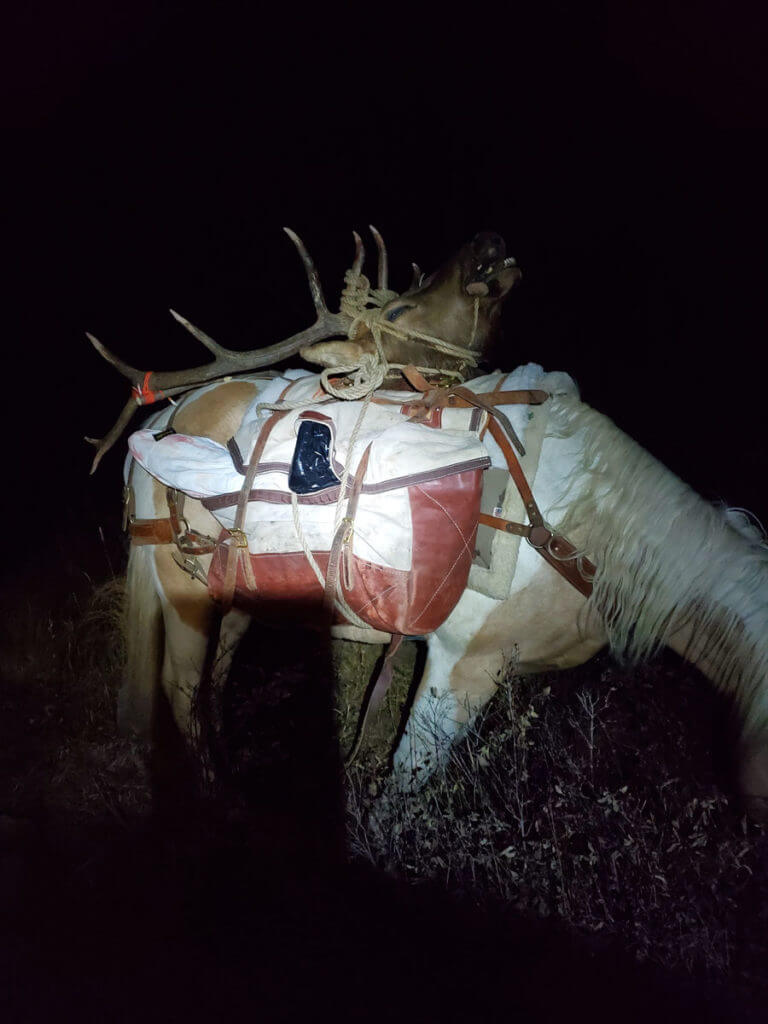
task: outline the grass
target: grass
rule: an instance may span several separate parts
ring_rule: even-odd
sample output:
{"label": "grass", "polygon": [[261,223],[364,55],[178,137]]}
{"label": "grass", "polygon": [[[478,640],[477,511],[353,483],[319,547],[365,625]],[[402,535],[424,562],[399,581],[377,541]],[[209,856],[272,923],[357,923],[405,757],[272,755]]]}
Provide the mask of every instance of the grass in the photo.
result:
{"label": "grass", "polygon": [[365,768],[350,771],[348,811],[353,855],[412,881],[439,880],[450,890],[469,894],[479,903],[501,900],[534,917],[557,919],[582,934],[614,938],[639,960],[768,993],[768,834],[746,820],[715,770],[711,744],[713,719],[724,711],[712,694],[702,690],[702,677],[672,657],[641,669],[622,670],[603,657],[568,675],[520,679],[512,671],[484,715],[456,751],[447,770],[414,796],[398,792],[382,780],[382,794],[374,800]]}
{"label": "grass", "polygon": [[140,750],[115,734],[114,711],[124,653],[122,633],[123,580],[114,579],[91,589],[85,600],[72,593],[53,610],[41,601],[6,610],[3,616],[0,748],[2,752],[2,772],[0,776],[0,812],[12,819],[80,823],[98,820],[106,814],[122,820],[128,814],[144,812],[148,806],[148,784]]}
{"label": "grass", "polygon": [[[768,835],[746,820],[728,790],[716,729],[726,712],[698,674],[671,655],[641,669],[626,670],[602,656],[576,672],[531,679],[509,673],[496,698],[455,753],[447,770],[414,795],[397,792],[386,779],[387,753],[394,740],[416,658],[415,645],[406,644],[399,655],[395,686],[372,725],[359,759],[345,774],[348,855],[416,885],[434,882],[483,906],[499,900],[533,918],[554,920],[597,943],[614,941],[640,959],[768,998]],[[152,805],[149,778],[141,750],[115,734],[114,711],[123,653],[120,625],[123,586],[116,580],[94,589],[87,601],[73,598],[48,611],[27,604],[6,613],[4,622],[1,743],[0,848],[29,822],[109,823],[127,831],[145,819]],[[308,678],[285,671],[286,696],[261,679],[261,726],[239,725],[241,743],[262,745],[263,756],[248,761],[251,773],[270,773],[269,759],[282,766],[292,748],[280,739],[287,726],[299,746],[308,728],[288,691]],[[341,678],[334,712],[344,748],[351,744],[359,700],[379,651],[349,644],[334,647],[334,665]],[[278,642],[273,661],[281,661],[287,648]],[[251,674],[246,661],[237,668],[241,679]]]}

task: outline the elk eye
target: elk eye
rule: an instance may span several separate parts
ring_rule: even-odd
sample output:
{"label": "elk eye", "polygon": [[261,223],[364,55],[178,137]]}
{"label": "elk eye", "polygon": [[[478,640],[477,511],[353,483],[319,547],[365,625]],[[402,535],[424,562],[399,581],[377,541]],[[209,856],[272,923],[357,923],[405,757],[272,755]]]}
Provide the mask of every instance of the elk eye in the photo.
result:
{"label": "elk eye", "polygon": [[385,318],[388,322],[394,322],[403,313],[409,309],[414,308],[413,306],[406,305],[395,308],[386,313]]}

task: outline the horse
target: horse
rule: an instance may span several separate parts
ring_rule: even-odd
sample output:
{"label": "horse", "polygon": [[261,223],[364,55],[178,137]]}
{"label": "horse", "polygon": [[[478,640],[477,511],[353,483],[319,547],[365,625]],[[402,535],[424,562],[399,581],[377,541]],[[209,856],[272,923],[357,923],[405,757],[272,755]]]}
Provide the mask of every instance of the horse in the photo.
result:
{"label": "horse", "polygon": [[[760,533],[739,512],[710,505],[606,417],[584,403],[572,387],[550,396],[534,485],[536,500],[549,529],[570,540],[568,559],[588,558],[594,572],[588,594],[570,584],[531,543],[521,543],[508,593],[494,597],[467,586],[446,620],[425,638],[428,657],[392,762],[393,779],[402,787],[417,787],[445,765],[451,749],[496,691],[512,655],[522,675],[580,666],[607,645],[616,657],[631,663],[648,659],[665,646],[680,654],[734,701],[741,723],[737,743],[740,791],[750,814],[758,820],[768,819],[768,550]],[[127,570],[127,660],[118,716],[122,730],[147,735],[161,694],[170,706],[179,729],[187,736],[194,730],[192,706],[200,685],[214,623],[220,628],[215,663],[223,678],[251,617],[236,603],[221,616],[200,579],[179,571],[171,535],[149,544],[132,543]],[[235,432],[261,384],[255,376],[213,383],[189,394],[180,409],[155,415],[152,426],[161,430],[172,414],[174,429],[225,443]],[[167,520],[166,489],[147,473],[134,466],[132,489],[136,521]],[[192,534],[215,535],[220,527],[199,501],[188,499],[184,511],[185,526]],[[383,303],[383,313],[406,306],[403,319],[419,304],[418,286],[405,304],[402,297]],[[442,278],[460,282],[458,293],[477,303],[460,272]],[[212,555],[204,553],[198,560],[204,573]],[[442,328],[434,314],[430,329],[437,334]]]}

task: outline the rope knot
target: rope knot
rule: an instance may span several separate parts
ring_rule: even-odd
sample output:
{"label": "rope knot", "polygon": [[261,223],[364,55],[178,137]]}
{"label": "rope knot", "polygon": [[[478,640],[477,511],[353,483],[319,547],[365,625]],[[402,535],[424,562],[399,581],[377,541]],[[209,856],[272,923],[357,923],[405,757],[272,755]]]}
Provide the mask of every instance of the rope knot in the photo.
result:
{"label": "rope knot", "polygon": [[[321,384],[325,391],[336,398],[351,401],[366,397],[382,386],[388,370],[388,365],[379,340],[374,333],[376,351],[363,353],[357,364],[344,364],[337,367],[323,369],[321,376]],[[344,384],[336,383],[330,379],[330,375],[347,375]]]}
{"label": "rope knot", "polygon": [[385,288],[379,288],[375,289],[370,289],[369,298],[369,302],[376,306],[381,307],[398,298],[400,294],[393,290]]}
{"label": "rope knot", "polygon": [[[398,293],[388,288],[372,289],[368,278],[357,269],[351,268],[345,272],[339,312],[351,318],[347,336],[350,341],[354,341],[361,325],[369,330],[375,345],[375,351],[363,353],[358,362],[327,368],[321,373],[321,383],[326,392],[334,398],[352,400],[366,397],[381,386],[390,368],[381,343],[382,332],[403,340],[417,340],[458,361],[458,370],[443,370],[446,374],[463,380],[465,367],[478,365],[478,355],[472,350],[477,332],[479,308],[479,298],[475,297],[473,323],[469,347],[459,346],[418,330],[388,323],[384,318],[383,308],[398,297]],[[348,375],[344,385],[332,383],[330,376]],[[399,363],[392,366],[402,368]]]}
{"label": "rope knot", "polygon": [[363,313],[369,300],[370,282],[366,276],[349,268],[345,273],[345,284],[341,295],[340,312],[354,319]]}

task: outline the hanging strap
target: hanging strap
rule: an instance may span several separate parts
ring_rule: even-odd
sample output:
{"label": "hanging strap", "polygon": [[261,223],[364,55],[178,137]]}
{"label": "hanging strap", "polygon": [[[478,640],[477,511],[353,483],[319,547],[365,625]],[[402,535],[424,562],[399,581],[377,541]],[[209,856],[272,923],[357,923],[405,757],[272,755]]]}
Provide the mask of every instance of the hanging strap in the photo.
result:
{"label": "hanging strap", "polygon": [[596,568],[590,560],[578,554],[577,548],[564,537],[546,525],[521,466],[511,445],[496,419],[491,419],[489,430],[501,449],[512,477],[522,498],[530,524],[527,526],[480,513],[479,523],[526,537],[530,543],[549,564],[586,597],[590,596]]}
{"label": "hanging strap", "polygon": [[248,587],[255,591],[256,585],[252,570],[247,536],[243,529],[245,521],[250,493],[267,440],[274,426],[287,412],[275,411],[265,422],[256,441],[238,497],[234,525],[229,531],[231,543],[226,543],[227,552],[221,599],[222,614],[226,614],[232,607],[236,585],[238,564],[242,563]]}
{"label": "hanging strap", "polygon": [[351,545],[355,518],[365,475],[367,470],[371,449],[370,443],[365,450],[358,465],[350,495],[346,514],[341,521],[334,537],[330,551],[325,583],[324,605],[330,611],[334,610],[337,594],[339,569],[342,556],[345,550]]}
{"label": "hanging strap", "polygon": [[487,394],[478,394],[463,385],[446,388],[434,387],[413,367],[406,367],[403,371],[404,376],[415,389],[422,392],[423,398],[409,405],[417,415],[420,408],[427,412],[437,408],[462,408],[477,407],[487,412],[491,418],[502,424],[507,435],[521,456],[525,456],[525,450],[508,417],[496,406],[516,404],[538,405],[546,401],[550,396],[545,390],[527,389],[491,392]]}

